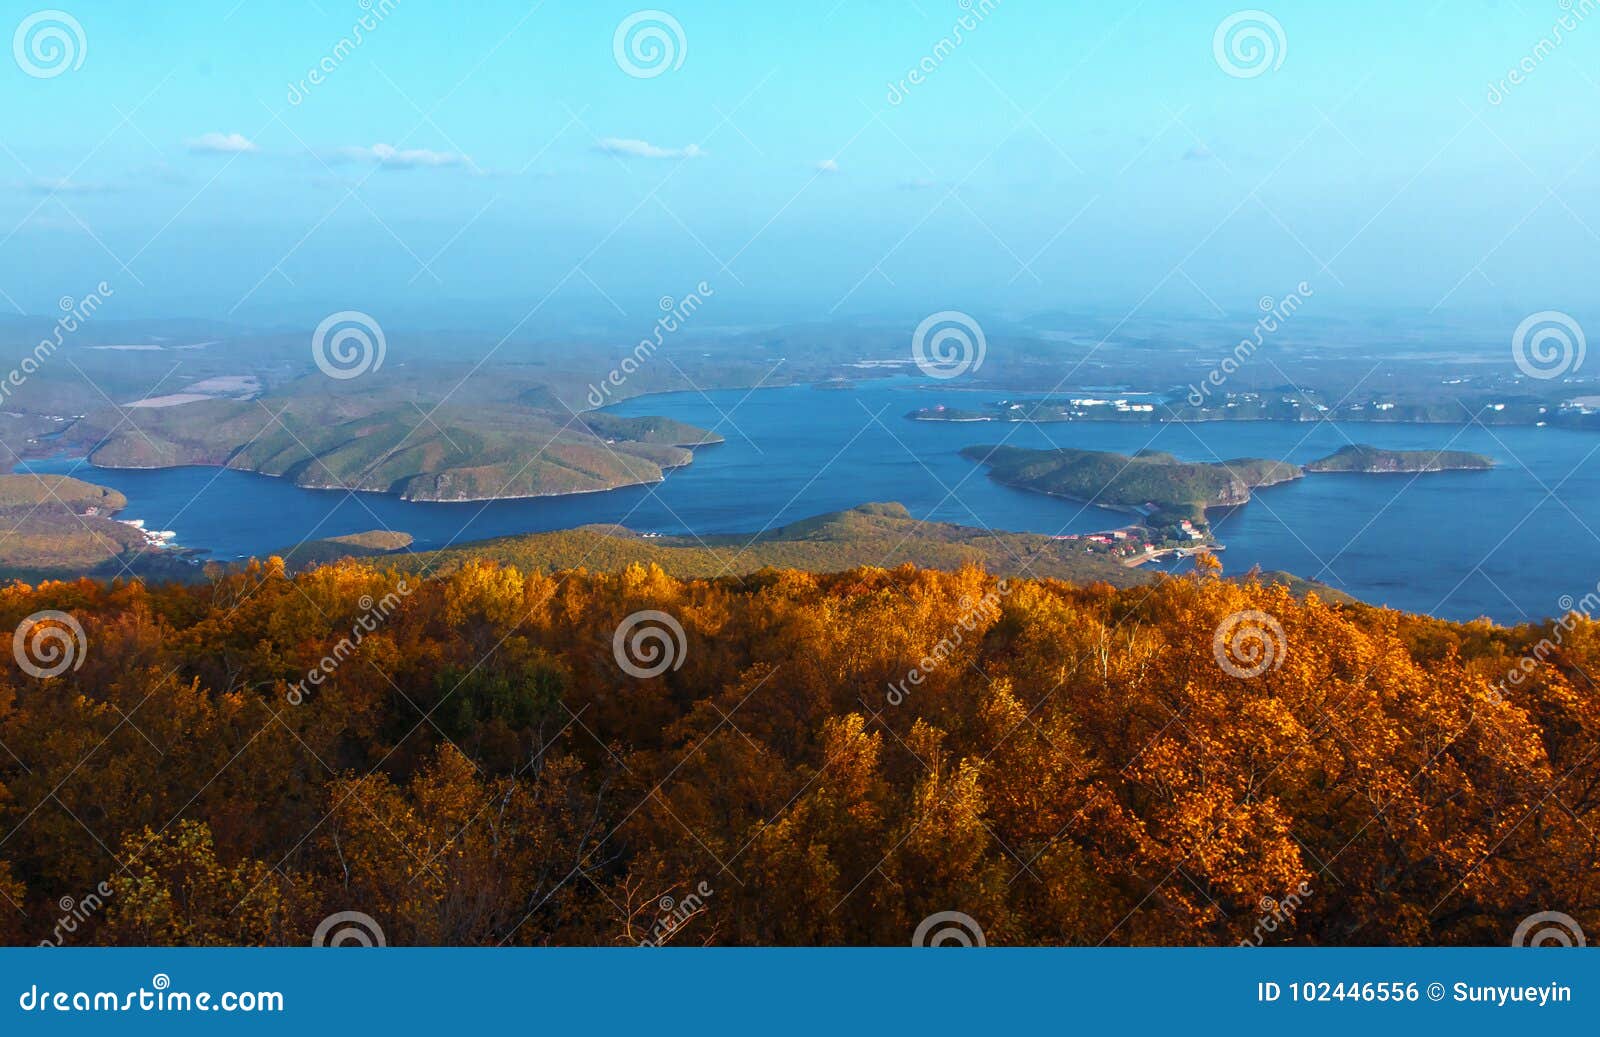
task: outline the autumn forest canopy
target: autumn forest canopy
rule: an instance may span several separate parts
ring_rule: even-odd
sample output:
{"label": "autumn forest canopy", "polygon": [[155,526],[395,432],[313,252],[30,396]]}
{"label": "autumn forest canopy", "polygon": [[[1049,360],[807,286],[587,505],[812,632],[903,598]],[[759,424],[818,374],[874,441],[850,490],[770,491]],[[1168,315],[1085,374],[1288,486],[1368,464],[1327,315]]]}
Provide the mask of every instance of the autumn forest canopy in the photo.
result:
{"label": "autumn forest canopy", "polygon": [[[291,576],[277,560],[191,584],[55,583],[0,590],[0,623],[8,629],[47,609],[68,614],[83,628],[77,666],[43,678],[8,665],[0,682],[0,935],[6,943],[302,945],[336,911],[370,914],[393,945],[904,944],[930,914],[958,910],[981,925],[989,944],[1506,944],[1527,915],[1555,910],[1600,929],[1594,809],[1600,794],[1599,626],[1581,619],[1517,629],[1447,622],[1202,574],[1128,588],[995,578],[980,570],[860,569],[829,576],[779,569],[720,579],[680,579],[637,565],[615,574],[528,572],[479,560],[431,577],[348,560]],[[1271,662],[1257,673],[1222,665],[1217,634],[1241,615],[1269,617]],[[622,665],[630,623],[643,612],[668,618],[652,666]],[[64,910],[99,889],[95,911]]]}

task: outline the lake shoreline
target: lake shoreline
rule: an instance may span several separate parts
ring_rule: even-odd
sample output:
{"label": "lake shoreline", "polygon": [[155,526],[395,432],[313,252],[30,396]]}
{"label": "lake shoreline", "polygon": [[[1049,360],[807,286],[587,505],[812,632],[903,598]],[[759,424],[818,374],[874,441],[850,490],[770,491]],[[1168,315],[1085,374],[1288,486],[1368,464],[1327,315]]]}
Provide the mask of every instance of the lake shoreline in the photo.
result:
{"label": "lake shoreline", "polygon": [[[875,378],[850,392],[817,390],[808,385],[767,387],[746,399],[747,391],[655,393],[609,409],[620,417],[664,416],[710,428],[735,406],[740,433],[657,483],[536,498],[414,502],[379,491],[311,492],[280,476],[208,466],[143,469],[97,468],[56,452],[54,462],[18,466],[88,478],[128,495],[127,511],[219,561],[257,556],[300,542],[382,528],[412,534],[417,549],[603,524],[674,537],[732,535],[849,509],[865,500],[897,500],[922,520],[1046,535],[1091,535],[1144,517],[1136,509],[1013,488],[983,476],[960,452],[994,434],[971,424],[905,421],[880,429],[863,410],[892,414],[960,398],[948,392]],[[1466,621],[1484,615],[1511,624],[1550,614],[1577,570],[1600,569],[1596,543],[1558,500],[1546,500],[1541,481],[1579,513],[1600,494],[1600,453],[1583,465],[1595,441],[1589,433],[1563,429],[1444,429],[1440,426],[1386,425],[1378,443],[1387,448],[1482,451],[1508,460],[1491,471],[1383,479],[1306,478],[1283,484],[1240,507],[1210,509],[1211,534],[1227,547],[1228,571],[1284,571],[1321,579],[1370,603]],[[1144,448],[1185,457],[1272,457],[1303,465],[1373,433],[1372,427],[1255,421],[1155,427],[1121,422],[1082,422],[1045,429],[1008,425],[1009,443],[1037,449],[1063,447],[1133,454]],[[1549,566],[1536,545],[1563,543],[1576,555],[1573,565]]]}

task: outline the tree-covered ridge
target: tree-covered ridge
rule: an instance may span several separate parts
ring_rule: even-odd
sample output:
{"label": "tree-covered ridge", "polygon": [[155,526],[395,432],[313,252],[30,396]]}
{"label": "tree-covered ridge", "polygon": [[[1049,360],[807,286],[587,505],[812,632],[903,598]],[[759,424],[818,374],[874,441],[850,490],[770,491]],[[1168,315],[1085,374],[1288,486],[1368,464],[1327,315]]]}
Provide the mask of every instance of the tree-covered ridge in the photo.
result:
{"label": "tree-covered ridge", "polygon": [[596,526],[491,539],[395,559],[394,564],[421,572],[450,572],[474,561],[488,561],[532,571],[557,571],[585,566],[599,571],[618,571],[630,565],[654,565],[679,578],[742,576],[767,568],[789,568],[815,572],[836,572],[864,566],[892,566],[906,563],[953,571],[972,564],[1000,577],[1022,575],[1129,586],[1149,582],[1153,577],[1105,555],[1085,553],[1082,548],[1044,535],[998,531],[914,519],[902,504],[876,503],[805,519],[760,533],[704,536],[646,536],[619,526]]}
{"label": "tree-covered ridge", "polygon": [[[492,404],[442,407],[432,414],[413,406],[340,408],[314,397],[293,397],[271,412],[260,402],[211,401],[155,410],[134,430],[115,430],[92,447],[91,462],[104,467],[167,467],[186,464],[218,465],[291,479],[300,486],[390,492],[412,500],[452,501],[556,495],[659,482],[668,469],[691,463],[693,454],[683,446],[598,436],[573,418]],[[712,443],[719,437],[697,430],[677,438]]]}
{"label": "tree-covered ridge", "polygon": [[140,572],[166,571],[166,566],[142,564],[146,538],[142,532],[110,517],[127,505],[125,497],[115,490],[66,476],[27,473],[0,475],[0,576],[30,579],[87,574],[117,576],[128,564],[135,564]]}
{"label": "tree-covered ridge", "polygon": [[119,491],[67,476],[28,473],[0,475],[0,509],[56,504],[80,514],[92,513],[111,514],[124,508],[128,501]]}
{"label": "tree-covered ridge", "polygon": [[633,442],[685,447],[715,444],[724,441],[721,435],[669,418],[657,416],[637,417],[626,417],[594,411],[584,416],[583,425],[595,435],[611,441],[622,440]]}
{"label": "tree-covered ridge", "polygon": [[[660,936],[661,898],[710,889],[667,935],[674,943],[904,945],[921,918],[955,909],[980,922],[991,944],[1231,944],[1259,938],[1259,918],[1297,904],[1267,939],[1293,943],[1507,943],[1518,921],[1538,910],[1564,910],[1593,931],[1600,921],[1596,868],[1597,702],[1600,626],[1577,618],[1543,629],[1454,624],[1202,576],[1122,589],[901,568],[685,581],[639,566],[615,574],[526,572],[481,562],[429,578],[345,562],[291,577],[274,562],[196,585],[73,583],[0,590],[0,625],[61,609],[82,625],[81,666],[44,679],[7,666],[0,687],[0,887],[0,935],[19,944],[51,938],[62,900],[107,885],[104,905],[64,938],[77,943],[302,944],[331,912],[360,910],[378,920],[391,944],[617,944]],[[614,636],[643,611],[669,616],[683,630],[673,665],[641,678],[620,667]],[[1220,664],[1217,636],[1244,615],[1272,618],[1276,663],[1244,677]],[[296,705],[288,693],[336,651],[343,661]]]}
{"label": "tree-covered ridge", "polygon": [[1304,467],[1307,472],[1417,473],[1456,470],[1487,470],[1494,466],[1493,458],[1479,453],[1444,450],[1394,450],[1351,444],[1326,457],[1310,462]]}
{"label": "tree-covered ridge", "polygon": [[987,465],[993,478],[1006,485],[1093,503],[1104,507],[1140,510],[1154,504],[1154,511],[1203,519],[1205,508],[1243,504],[1249,499],[1251,489],[1299,478],[1302,473],[1296,464],[1260,459],[1238,459],[1217,463],[1183,462],[1170,453],[1148,450],[1129,456],[1109,452],[1073,449],[1039,450],[1001,446],[976,446],[962,450],[963,456]]}
{"label": "tree-covered ridge", "polygon": [[63,431],[57,447],[84,451],[93,465],[115,468],[158,468],[185,465],[225,466],[289,479],[302,486],[393,493],[412,500],[457,501],[570,494],[659,482],[668,470],[691,463],[693,447],[720,442],[721,435],[665,418],[619,418],[601,414],[581,415],[526,372],[480,371],[433,363],[418,368],[385,369],[354,381],[333,380],[319,373],[286,380],[268,379],[269,388],[256,399],[197,399],[177,405],[94,409]]}
{"label": "tree-covered ridge", "polygon": [[411,534],[387,530],[370,530],[365,532],[308,540],[278,552],[287,569],[294,571],[351,558],[363,558],[391,554],[404,550],[413,543]]}

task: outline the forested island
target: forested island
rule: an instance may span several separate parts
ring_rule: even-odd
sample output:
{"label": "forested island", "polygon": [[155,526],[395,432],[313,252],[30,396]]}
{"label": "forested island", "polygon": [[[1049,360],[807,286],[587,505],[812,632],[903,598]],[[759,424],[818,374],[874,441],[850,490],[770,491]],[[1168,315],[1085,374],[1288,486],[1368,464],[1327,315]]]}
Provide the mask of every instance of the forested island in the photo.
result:
{"label": "forested island", "polygon": [[1486,455],[1457,451],[1403,451],[1353,444],[1302,467],[1288,462],[1251,458],[1212,462],[1185,462],[1166,452],[1145,449],[1130,456],[1113,452],[1072,449],[1039,450],[1004,446],[975,446],[964,449],[961,455],[988,467],[990,476],[1004,485],[1140,515],[1145,525],[1158,533],[1156,539],[1179,544],[1191,540],[1211,542],[1206,514],[1209,508],[1240,506],[1250,500],[1252,491],[1319,473],[1418,473],[1491,469],[1495,461]]}
{"label": "forested island", "polygon": [[92,428],[74,429],[74,436],[88,438],[88,459],[94,466],[112,468],[156,468],[186,465],[212,465],[286,478],[305,488],[390,492],[408,500],[444,502],[479,501],[590,492],[660,482],[666,471],[692,462],[692,448],[722,441],[719,435],[666,419],[625,419],[602,414],[585,420],[514,402],[486,401],[472,405],[446,404],[431,410],[327,395],[327,387],[312,383],[269,408],[256,401],[211,400],[155,409],[131,427],[114,428],[97,437]]}
{"label": "forested island", "polygon": [[1365,445],[1349,445],[1329,456],[1306,464],[1303,469],[1309,473],[1353,472],[1368,473],[1423,473],[1449,471],[1482,471],[1494,468],[1494,460],[1486,455],[1462,451],[1436,450],[1387,450]]}
{"label": "forested island", "polygon": [[974,446],[961,451],[965,457],[988,466],[991,477],[1006,485],[1139,514],[1154,523],[1203,522],[1207,508],[1236,506],[1249,501],[1251,490],[1297,479],[1304,474],[1298,466],[1285,462],[1247,458],[1212,463],[1184,462],[1168,452],[1145,450],[1130,456],[1111,452],[1073,449],[1039,450],[1001,446]]}

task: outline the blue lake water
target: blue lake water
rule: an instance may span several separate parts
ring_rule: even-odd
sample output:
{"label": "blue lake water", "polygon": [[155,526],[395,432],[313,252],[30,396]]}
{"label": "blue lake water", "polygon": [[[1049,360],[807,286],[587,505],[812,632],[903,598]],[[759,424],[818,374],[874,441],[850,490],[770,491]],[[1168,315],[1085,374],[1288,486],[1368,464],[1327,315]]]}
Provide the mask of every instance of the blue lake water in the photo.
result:
{"label": "blue lake water", "polygon": [[35,471],[69,472],[122,491],[131,502],[121,517],[145,519],[150,528],[176,530],[178,542],[224,560],[273,551],[302,540],[383,528],[411,533],[420,549],[509,534],[615,521],[641,531],[702,534],[752,532],[870,501],[901,501],[918,518],[1050,534],[1088,531],[1127,523],[1122,514],[998,486],[958,451],[982,443],[1131,451],[1149,447],[1204,462],[1251,456],[1305,463],[1355,441],[1394,449],[1445,448],[1483,452],[1498,460],[1496,471],[1403,475],[1318,475],[1258,492],[1250,504],[1213,517],[1227,572],[1242,572],[1257,564],[1317,579],[1374,603],[1457,619],[1484,615],[1509,623],[1554,614],[1596,587],[1600,572],[1600,435],[1554,429],[1253,423],[1155,426],[1089,422],[1038,426],[910,421],[906,412],[934,404],[975,406],[991,396],[910,385],[877,384],[853,390],[790,388],[673,394],[637,399],[610,409],[622,415],[665,415],[722,432],[728,442],[699,450],[694,464],[670,474],[664,484],[572,497],[455,504],[407,503],[389,495],[301,489],[279,479],[212,468],[135,471],[93,469],[67,458],[33,464]]}

